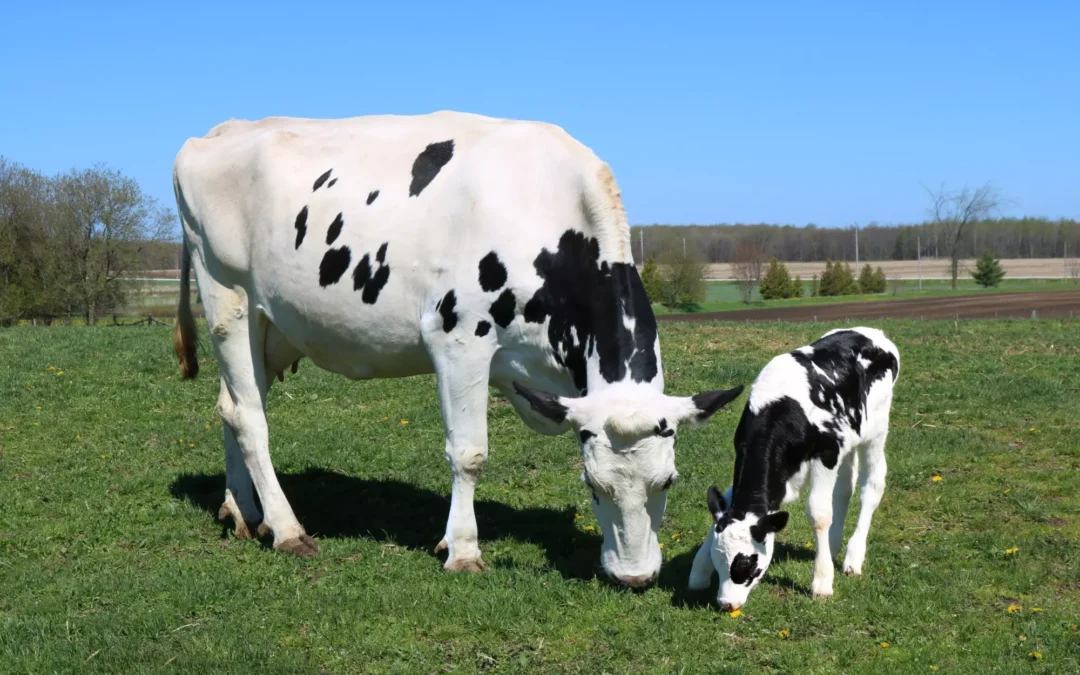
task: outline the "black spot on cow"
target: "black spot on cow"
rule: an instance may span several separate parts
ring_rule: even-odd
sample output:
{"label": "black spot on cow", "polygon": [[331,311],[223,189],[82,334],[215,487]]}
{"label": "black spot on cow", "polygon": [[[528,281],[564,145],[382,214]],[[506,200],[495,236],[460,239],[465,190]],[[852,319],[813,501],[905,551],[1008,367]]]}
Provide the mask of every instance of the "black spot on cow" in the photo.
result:
{"label": "black spot on cow", "polygon": [[505,267],[499,259],[496,253],[492,251],[482,258],[479,263],[479,282],[482,289],[486,292],[491,292],[500,289],[507,282],[507,272]]}
{"label": "black spot on cow", "polygon": [[579,438],[582,445],[595,436],[593,432],[583,429],[579,433]]}
{"label": "black spot on cow", "polygon": [[489,332],[491,328],[491,324],[486,321],[482,320],[478,322],[475,332],[475,335],[481,337],[486,336]]}
{"label": "black spot on cow", "polygon": [[508,327],[514,318],[516,303],[516,299],[514,294],[510,289],[506,289],[490,307],[489,312],[495,322],[504,329]]}
{"label": "black spot on cow", "polygon": [[339,213],[335,218],[329,227],[326,236],[326,244],[329,245],[333,244],[340,234],[343,227],[343,214]]}
{"label": "black spot on cow", "polygon": [[318,190],[329,178],[333,169],[330,169],[318,177],[315,181],[313,185],[313,192]]}
{"label": "black spot on cow", "polygon": [[730,578],[733,583],[749,585],[762,573],[757,564],[759,555],[755,554],[748,556],[739,552],[735,557],[731,564],[730,571]]}
{"label": "black spot on cow", "polygon": [[297,250],[305,238],[307,227],[308,207],[305,205],[298,214],[295,220],[295,228],[297,232],[295,243],[295,247]]}
{"label": "black spot on cow", "polygon": [[447,333],[451,332],[459,320],[455,311],[456,299],[454,289],[447,292],[439,306],[439,312],[443,319],[443,330]]}
{"label": "black spot on cow", "polygon": [[371,205],[379,195],[379,190],[374,190],[369,193],[367,197],[366,204]]}
{"label": "black spot on cow", "polygon": [[390,267],[384,263],[389,242],[385,242],[378,250],[376,255],[377,269],[372,269],[369,253],[365,254],[357,265],[353,272],[354,290],[362,292],[362,301],[366,304],[374,304],[377,300],[381,291],[388,281],[390,273]]}
{"label": "black spot on cow", "polygon": [[333,178],[328,182],[327,187],[328,189],[334,186],[338,179],[337,178]]}
{"label": "black spot on cow", "polygon": [[409,197],[417,196],[429,185],[439,172],[453,157],[454,145],[453,139],[441,142],[431,143],[417,156],[412,167],[412,179],[409,190]]}
{"label": "black spot on cow", "polygon": [[348,246],[344,246],[336,249],[331,249],[326,252],[320,265],[320,286],[325,287],[331,284],[337,283],[348,268],[351,260],[351,252]]}
{"label": "black spot on cow", "polygon": [[665,418],[661,418],[658,423],[658,424],[654,429],[654,434],[661,437],[670,437],[675,435],[675,429],[669,428]]}
{"label": "black spot on cow", "polygon": [[[599,241],[574,230],[565,230],[555,252],[543,249],[534,261],[534,269],[545,282],[523,308],[526,322],[541,323],[550,317],[548,339],[556,357],[572,374],[577,388],[584,391],[587,384],[586,361],[594,352],[598,354],[601,376],[609,383],[623,380],[628,374],[636,382],[650,382],[659,372],[654,347],[657,335],[656,321],[636,268],[630,263],[599,263]],[[632,331],[624,324],[624,316],[634,322]]]}

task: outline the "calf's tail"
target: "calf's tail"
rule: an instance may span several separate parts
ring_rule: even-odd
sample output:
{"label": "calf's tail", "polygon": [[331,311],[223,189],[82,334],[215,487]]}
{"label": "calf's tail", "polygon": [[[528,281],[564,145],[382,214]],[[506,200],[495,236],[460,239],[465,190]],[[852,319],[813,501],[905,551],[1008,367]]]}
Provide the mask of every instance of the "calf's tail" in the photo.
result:
{"label": "calf's tail", "polygon": [[199,368],[196,351],[197,335],[195,323],[190,304],[190,253],[186,240],[182,246],[180,273],[180,296],[177,315],[173,333],[173,345],[180,362],[180,368],[183,380],[193,379],[197,376]]}

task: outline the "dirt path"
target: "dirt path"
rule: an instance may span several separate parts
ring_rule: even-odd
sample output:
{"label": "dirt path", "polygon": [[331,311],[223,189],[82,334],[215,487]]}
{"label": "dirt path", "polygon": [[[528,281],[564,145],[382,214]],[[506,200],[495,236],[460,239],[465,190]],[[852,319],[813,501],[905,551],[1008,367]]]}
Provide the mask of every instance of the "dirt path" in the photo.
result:
{"label": "dirt path", "polygon": [[872,319],[891,318],[904,319],[1005,318],[1018,317],[1029,318],[1035,309],[1037,317],[1058,318],[1080,317],[1080,291],[1045,291],[1037,292],[968,295],[903,300],[860,302],[830,305],[743,310],[706,313],[658,315],[657,321],[790,321],[836,321],[850,319]]}

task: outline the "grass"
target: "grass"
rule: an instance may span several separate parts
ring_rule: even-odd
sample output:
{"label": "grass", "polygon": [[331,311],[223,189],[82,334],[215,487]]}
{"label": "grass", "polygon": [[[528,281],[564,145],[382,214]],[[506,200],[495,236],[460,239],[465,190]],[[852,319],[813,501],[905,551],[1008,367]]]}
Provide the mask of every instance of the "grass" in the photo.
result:
{"label": "grass", "polygon": [[[232,537],[214,518],[223,491],[221,424],[213,412],[219,382],[211,359],[195,382],[179,382],[167,328],[19,328],[0,331],[0,659],[3,672],[369,673],[440,672],[818,672],[822,673],[1077,672],[1080,667],[1080,507],[1076,479],[1080,463],[1080,321],[879,322],[902,351],[890,436],[888,489],[871,531],[864,578],[836,577],[836,595],[826,602],[809,598],[811,540],[800,503],[779,541],[777,560],[736,619],[684,590],[691,558],[710,524],[704,498],[708,485],[726,486],[732,467],[731,438],[745,395],[704,428],[681,432],[677,464],[683,479],[673,488],[661,535],[666,559],[659,585],[641,594],[614,589],[599,574],[598,537],[572,436],[545,438],[532,433],[498,400],[490,405],[491,456],[477,492],[481,545],[491,568],[481,575],[447,575],[432,552],[445,524],[450,482],[432,376],[357,384],[317,370],[307,361],[270,392],[269,413],[273,459],[293,507],[322,547],[320,557],[298,560]],[[820,323],[751,326],[663,324],[661,337],[669,393],[686,394],[750,381],[770,356],[806,343],[833,326]]]}
{"label": "grass", "polygon": [[750,305],[742,302],[738,288],[733,281],[706,281],[706,298],[702,303],[686,309],[670,310],[657,303],[652,306],[657,314],[678,313],[717,312],[747,309],[812,306],[857,302],[940,297],[947,297],[961,294],[1072,290],[1079,288],[1069,280],[1055,279],[1004,279],[999,287],[987,289],[982,288],[969,279],[959,279],[957,291],[952,291],[950,280],[922,280],[922,290],[918,290],[918,281],[906,280],[900,282],[895,292],[891,282],[885,294],[818,297],[811,297],[811,283],[804,281],[804,297],[796,299],[774,300],[762,300],[755,287]]}

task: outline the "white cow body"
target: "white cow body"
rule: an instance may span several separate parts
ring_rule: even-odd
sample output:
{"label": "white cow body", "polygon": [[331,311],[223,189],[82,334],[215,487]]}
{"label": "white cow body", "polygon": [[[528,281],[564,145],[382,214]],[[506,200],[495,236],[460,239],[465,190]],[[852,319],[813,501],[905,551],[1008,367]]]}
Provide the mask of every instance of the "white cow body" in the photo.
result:
{"label": "white cow body", "polygon": [[[449,112],[418,116],[374,116],[335,120],[281,118],[225,122],[203,137],[188,140],[175,158],[174,183],[184,234],[223,378],[219,406],[226,423],[227,490],[222,515],[232,515],[239,535],[259,520],[274,533],[275,547],[299,553],[316,553],[316,546],[296,520],[270,467],[264,405],[272,378],[304,355],[322,368],[356,380],[436,373],[446,433],[446,453],[454,473],[451,512],[442,546],[449,549],[448,569],[475,569],[481,566],[472,501],[476,477],[487,454],[486,404],[489,382],[503,393],[530,427],[548,435],[587,425],[605,427],[611,414],[630,415],[637,423],[617,425],[625,437],[618,442],[583,444],[587,458],[604,465],[623,443],[651,465],[664,456],[674,476],[672,440],[651,433],[664,415],[672,428],[682,419],[704,420],[713,410],[693,399],[665,397],[655,321],[632,262],[629,233],[617,185],[606,164],[557,126]],[[618,579],[656,577],[658,543],[636,526],[633,537],[610,527],[605,532],[606,570]],[[186,376],[194,376],[193,333],[185,295],[175,338]],[[646,506],[618,506],[626,519],[651,518]],[[252,478],[267,513],[259,513],[252,497]],[[568,406],[598,416],[565,415]]]}

